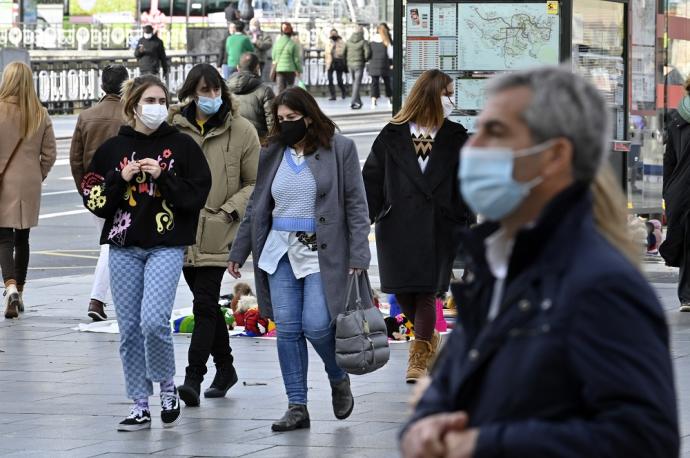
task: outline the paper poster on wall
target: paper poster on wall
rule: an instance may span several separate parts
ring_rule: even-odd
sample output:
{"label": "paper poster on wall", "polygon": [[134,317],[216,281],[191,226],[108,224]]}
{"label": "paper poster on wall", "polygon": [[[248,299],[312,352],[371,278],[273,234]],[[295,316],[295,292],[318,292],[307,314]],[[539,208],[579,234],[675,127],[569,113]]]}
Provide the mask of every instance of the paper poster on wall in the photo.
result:
{"label": "paper poster on wall", "polygon": [[445,71],[454,71],[457,67],[457,56],[439,56],[439,69]]}
{"label": "paper poster on wall", "polygon": [[409,3],[406,8],[406,14],[407,36],[431,36],[430,17],[431,10],[430,8],[430,4]]}
{"label": "paper poster on wall", "polygon": [[454,115],[449,117],[449,120],[461,124],[470,133],[476,132],[477,116]]}
{"label": "paper poster on wall", "polygon": [[433,3],[433,35],[440,36],[456,36],[457,26],[457,4],[447,4]]}
{"label": "paper poster on wall", "polygon": [[406,58],[406,71],[422,71],[439,67],[439,41],[438,37],[408,37],[407,41]]}
{"label": "paper poster on wall", "polygon": [[558,63],[559,49],[559,16],[548,14],[544,3],[460,3],[458,7],[458,31],[457,36],[461,38],[458,45],[459,70],[512,70]]}
{"label": "paper poster on wall", "polygon": [[439,54],[442,56],[457,56],[457,39],[454,37],[450,38],[446,37],[439,38]]}
{"label": "paper poster on wall", "polygon": [[457,67],[457,39],[454,37],[441,37],[439,40],[439,69],[449,71],[454,71]]}
{"label": "paper poster on wall", "polygon": [[457,79],[455,85],[456,105],[459,110],[482,110],[484,107],[486,98],[485,91],[485,87],[488,80],[486,79]]}

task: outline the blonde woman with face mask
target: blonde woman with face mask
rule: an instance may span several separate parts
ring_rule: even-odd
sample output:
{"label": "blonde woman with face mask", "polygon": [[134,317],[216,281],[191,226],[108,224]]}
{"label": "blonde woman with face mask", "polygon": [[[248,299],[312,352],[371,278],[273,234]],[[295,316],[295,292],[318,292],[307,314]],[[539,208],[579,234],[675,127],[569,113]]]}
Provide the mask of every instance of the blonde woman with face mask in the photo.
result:
{"label": "blonde woman with face mask", "polygon": [[363,169],[363,173],[371,221],[376,224],[376,238],[382,291],[395,295],[405,315],[414,324],[415,340],[411,343],[406,380],[409,384],[424,376],[440,344],[440,336],[435,330],[436,318],[435,297],[448,291],[453,262],[457,251],[460,231],[472,218],[459,194],[457,178],[459,151],[467,139],[465,127],[446,119],[454,107],[454,82],[450,76],[438,70],[430,70],[423,73],[414,85],[401,110],[377,137]]}
{"label": "blonde woman with face mask", "polygon": [[118,135],[105,142],[96,152],[87,173],[82,180],[81,187],[84,203],[91,212],[105,220],[100,243],[110,245],[109,265],[111,276],[111,289],[121,335],[120,350],[128,396],[134,403],[130,413],[118,426],[119,431],[131,431],[150,428],[151,420],[148,399],[153,393],[153,382],[160,382],[161,418],[164,427],[175,426],[180,416],[179,397],[174,383],[175,367],[173,344],[169,322],[183,263],[185,247],[194,244],[199,213],[205,202],[211,185],[210,170],[200,148],[192,138],[167,124],[169,97],[167,87],[155,76],[147,75],[125,82],[122,99],[125,117],[129,124],[121,128]]}

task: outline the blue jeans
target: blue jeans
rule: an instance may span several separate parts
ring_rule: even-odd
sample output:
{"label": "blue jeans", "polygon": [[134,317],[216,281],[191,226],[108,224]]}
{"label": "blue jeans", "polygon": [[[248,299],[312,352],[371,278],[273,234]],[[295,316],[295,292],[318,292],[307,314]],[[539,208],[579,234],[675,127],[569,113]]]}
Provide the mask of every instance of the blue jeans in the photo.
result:
{"label": "blue jeans", "polygon": [[343,380],[347,375],[337,364],[335,358],[335,335],[326,301],[320,273],[312,274],[302,279],[296,279],[286,254],[280,261],[274,274],[269,275],[269,285],[277,334],[277,347],[282,376],[290,404],[307,405],[307,384],[308,356],[306,340],[308,339],[324,363],[329,380],[335,382]]}

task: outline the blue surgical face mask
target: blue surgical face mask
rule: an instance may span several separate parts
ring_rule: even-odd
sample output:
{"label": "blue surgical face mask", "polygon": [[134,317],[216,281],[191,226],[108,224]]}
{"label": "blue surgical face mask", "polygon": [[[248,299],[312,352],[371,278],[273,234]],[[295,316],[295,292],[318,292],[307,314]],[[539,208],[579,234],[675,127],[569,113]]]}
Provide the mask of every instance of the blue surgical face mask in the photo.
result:
{"label": "blue surgical face mask", "polygon": [[220,96],[213,98],[201,96],[198,96],[197,106],[204,114],[209,115],[213,115],[217,113],[222,105],[222,97]]}
{"label": "blue surgical face mask", "polygon": [[529,194],[532,189],[542,182],[542,178],[538,177],[528,182],[518,182],[513,178],[514,158],[540,154],[554,143],[550,140],[526,149],[515,151],[510,148],[465,146],[461,151],[459,175],[461,193],[465,201],[472,211],[492,221],[498,221],[511,214],[524,200]]}

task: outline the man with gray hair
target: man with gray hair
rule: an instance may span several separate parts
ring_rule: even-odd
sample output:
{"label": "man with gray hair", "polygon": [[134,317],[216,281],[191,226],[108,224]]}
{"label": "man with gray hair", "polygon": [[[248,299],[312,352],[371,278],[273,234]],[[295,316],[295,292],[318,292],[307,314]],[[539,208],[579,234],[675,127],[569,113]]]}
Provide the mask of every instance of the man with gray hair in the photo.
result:
{"label": "man with gray hair", "polygon": [[469,272],[464,281],[452,287],[458,310],[458,322],[432,372],[431,379],[400,439],[404,458],[433,457],[671,457],[679,454],[679,435],[674,385],[664,313],[653,291],[640,272],[593,221],[591,185],[606,157],[611,115],[600,93],[582,78],[561,67],[549,67],[503,75],[489,83],[487,104],[477,123],[477,132],[462,149],[459,182],[466,204],[487,221],[464,234],[463,246]]}

